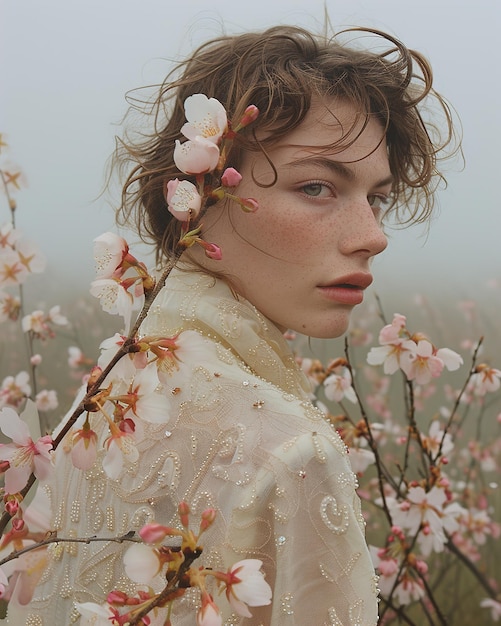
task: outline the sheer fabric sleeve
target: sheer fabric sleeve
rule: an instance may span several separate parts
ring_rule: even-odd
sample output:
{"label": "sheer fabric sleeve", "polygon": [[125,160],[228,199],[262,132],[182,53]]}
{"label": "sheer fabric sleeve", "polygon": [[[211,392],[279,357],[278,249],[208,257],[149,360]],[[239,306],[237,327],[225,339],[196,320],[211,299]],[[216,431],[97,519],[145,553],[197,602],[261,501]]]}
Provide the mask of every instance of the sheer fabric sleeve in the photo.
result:
{"label": "sheer fabric sleeve", "polygon": [[334,434],[314,432],[300,436],[288,450],[278,449],[271,463],[278,484],[269,505],[273,514],[274,546],[276,557],[276,574],[274,582],[274,600],[271,624],[322,624],[340,626],[374,626],[377,622],[376,580],[364,537],[364,525],[358,497],[355,492],[355,478]]}

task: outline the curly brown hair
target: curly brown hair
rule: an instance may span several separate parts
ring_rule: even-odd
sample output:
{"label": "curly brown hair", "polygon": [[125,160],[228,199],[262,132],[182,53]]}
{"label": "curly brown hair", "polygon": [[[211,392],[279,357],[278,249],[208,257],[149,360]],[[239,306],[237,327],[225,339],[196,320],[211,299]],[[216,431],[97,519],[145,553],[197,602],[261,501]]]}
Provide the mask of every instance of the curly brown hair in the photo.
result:
{"label": "curly brown hair", "polygon": [[[182,139],[180,130],[185,120],[183,104],[188,96],[201,93],[220,101],[234,120],[239,120],[248,105],[255,104],[261,112],[256,122],[238,134],[227,165],[238,168],[245,151],[265,151],[304,121],[313,99],[334,98],[347,99],[366,120],[375,115],[382,121],[388,146],[389,162],[394,179],[391,212],[400,224],[425,221],[432,213],[436,186],[445,179],[436,166],[440,157],[449,155],[458,148],[452,110],[444,98],[433,90],[431,66],[421,54],[405,47],[400,41],[381,31],[363,28],[345,30],[332,37],[317,35],[299,27],[279,26],[261,32],[221,37],[205,43],[168,75],[152,102],[147,103],[142,112],[153,118],[153,130],[133,142],[127,136],[119,141],[113,164],[127,173],[117,217],[120,224],[134,224],[142,239],[155,243],[158,258],[168,257],[177,245],[179,224],[168,212],[163,190],[165,180],[190,177],[179,173],[173,161],[173,149],[176,139]],[[365,36],[373,38],[374,47],[370,51],[358,45]],[[350,137],[350,128],[343,138]]]}

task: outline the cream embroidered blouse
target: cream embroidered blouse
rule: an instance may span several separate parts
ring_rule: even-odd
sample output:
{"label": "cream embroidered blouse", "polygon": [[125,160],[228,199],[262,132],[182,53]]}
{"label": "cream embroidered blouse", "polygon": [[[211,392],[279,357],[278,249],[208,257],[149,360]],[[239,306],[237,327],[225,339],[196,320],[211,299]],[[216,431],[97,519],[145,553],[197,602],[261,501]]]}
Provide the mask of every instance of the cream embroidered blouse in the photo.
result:
{"label": "cream embroidered blouse", "polygon": [[[224,595],[216,597],[225,626],[374,626],[377,622],[376,579],[364,538],[364,524],[345,445],[309,400],[309,386],[280,331],[246,301],[237,299],[225,283],[201,273],[175,269],[142,326],[143,335],[172,336],[183,331],[186,347],[180,354],[180,367],[158,391],[167,407],[159,422],[136,418],[136,437],[140,461],[125,465],[118,480],[108,479],[98,459],[93,469],[84,472],[74,469],[65,446],[58,447],[55,481],[42,486],[52,506],[52,526],[61,537],[118,536],[154,520],[165,525],[177,524],[176,505],[186,499],[192,510],[192,520],[197,523],[201,512],[209,506],[217,509],[217,520],[203,537],[204,552],[200,560],[207,566],[224,569],[244,558],[261,558],[266,579],[273,589],[272,605],[251,608],[253,618],[241,618],[232,613]],[[104,602],[110,589],[121,588],[132,593],[135,588],[124,572],[122,556],[127,544],[110,543],[66,544],[51,546],[49,564],[28,608],[10,607],[9,623],[18,626],[61,626],[80,622],[73,602]],[[196,624],[197,591],[190,590],[174,603],[172,626]],[[160,615],[151,623],[164,624]]]}

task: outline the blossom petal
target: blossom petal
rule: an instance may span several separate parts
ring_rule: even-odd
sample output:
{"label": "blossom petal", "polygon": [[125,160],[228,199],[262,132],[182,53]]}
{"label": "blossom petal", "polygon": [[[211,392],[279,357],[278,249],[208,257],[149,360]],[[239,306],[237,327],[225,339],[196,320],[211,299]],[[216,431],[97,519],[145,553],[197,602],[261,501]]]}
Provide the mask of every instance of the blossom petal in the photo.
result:
{"label": "blossom petal", "polygon": [[0,428],[4,434],[18,444],[23,445],[27,444],[31,440],[28,426],[19,416],[16,411],[8,407],[4,407],[0,412]]}
{"label": "blossom petal", "polygon": [[159,573],[161,566],[156,550],[148,546],[139,543],[131,546],[125,553],[123,559],[126,574],[130,579],[139,584],[149,584],[155,576]]}

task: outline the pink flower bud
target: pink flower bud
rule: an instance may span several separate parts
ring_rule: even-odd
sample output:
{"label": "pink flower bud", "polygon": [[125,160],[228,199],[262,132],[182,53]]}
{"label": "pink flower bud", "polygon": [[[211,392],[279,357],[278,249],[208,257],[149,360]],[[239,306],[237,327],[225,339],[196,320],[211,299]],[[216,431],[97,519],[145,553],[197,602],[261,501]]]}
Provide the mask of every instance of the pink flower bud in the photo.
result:
{"label": "pink flower bud", "polygon": [[36,366],[40,365],[42,361],[42,358],[40,354],[34,354],[30,359],[30,361],[31,365]]}
{"label": "pink flower bud", "polygon": [[254,213],[258,210],[259,206],[258,202],[255,199],[251,198],[243,198],[242,197],[241,202],[242,209],[246,212]]}
{"label": "pink flower bud", "polygon": [[245,127],[256,120],[259,114],[259,109],[254,105],[249,105],[246,109],[238,125],[242,128]]}
{"label": "pink flower bud", "polygon": [[144,526],[140,529],[138,533],[143,540],[147,543],[152,544],[157,544],[164,540],[166,536],[170,535],[172,529],[168,527],[161,525],[157,523],[149,523]]}
{"label": "pink flower bud", "polygon": [[187,528],[189,524],[189,518],[190,508],[187,502],[183,501],[178,505],[178,511],[182,525]]}
{"label": "pink flower bud", "polygon": [[114,604],[119,606],[123,606],[127,603],[128,597],[124,592],[117,590],[113,590],[108,594],[107,599],[108,604]]}
{"label": "pink flower bud", "polygon": [[221,178],[221,181],[224,186],[231,187],[236,187],[241,182],[242,178],[241,174],[235,169],[230,167],[225,170]]}
{"label": "pink flower bud", "polygon": [[420,573],[425,576],[428,572],[428,566],[425,561],[420,560],[416,560],[415,565],[415,569]]}
{"label": "pink flower bud", "polygon": [[206,256],[214,260],[221,260],[222,258],[222,252],[220,247],[215,244],[211,243],[206,243],[208,244],[204,247]]}
{"label": "pink flower bud", "polygon": [[9,499],[5,504],[5,509],[10,516],[13,517],[17,512],[19,508],[19,504],[17,500],[18,499]]}
{"label": "pink flower bud", "polygon": [[14,531],[19,532],[23,530],[24,529],[25,523],[23,519],[19,518],[16,518],[12,520],[12,527]]}
{"label": "pink flower bud", "polygon": [[381,560],[377,567],[382,576],[392,576],[398,571],[399,567],[398,562],[394,559]]}
{"label": "pink flower bud", "polygon": [[204,531],[211,526],[214,521],[216,517],[216,510],[212,508],[209,508],[202,513],[201,517],[200,532]]}

